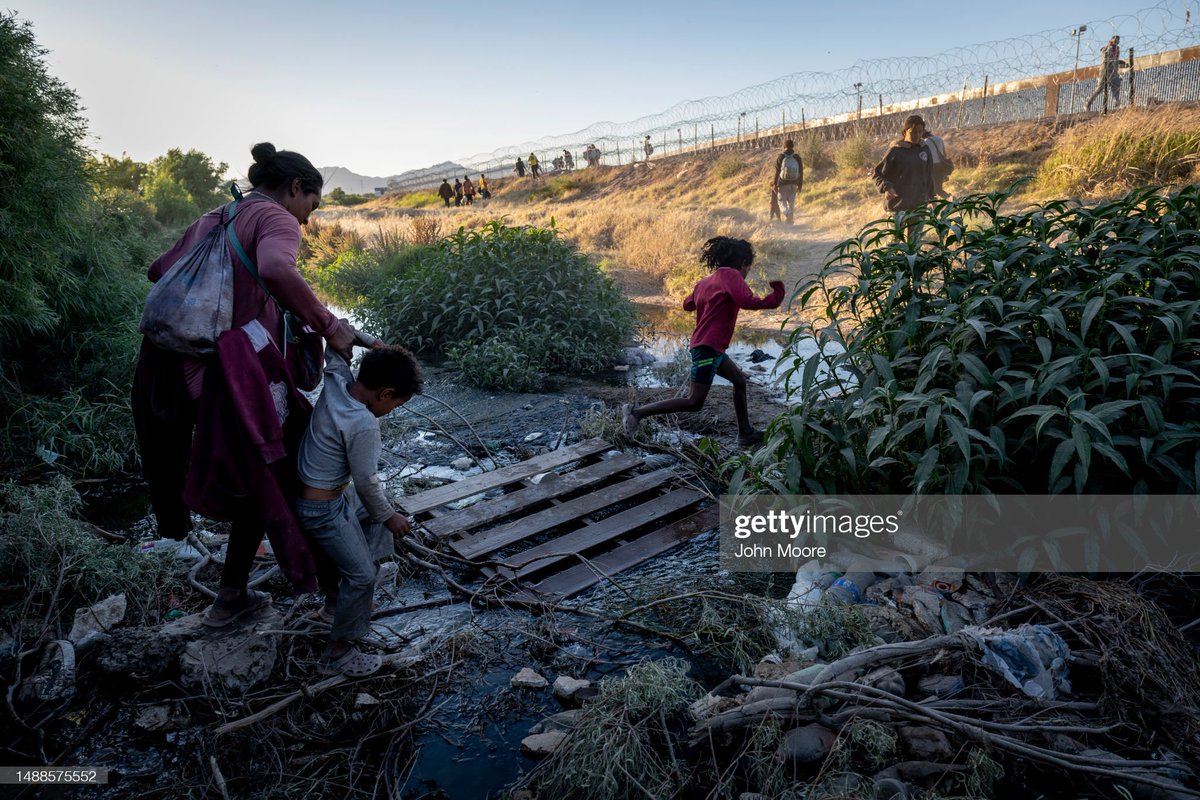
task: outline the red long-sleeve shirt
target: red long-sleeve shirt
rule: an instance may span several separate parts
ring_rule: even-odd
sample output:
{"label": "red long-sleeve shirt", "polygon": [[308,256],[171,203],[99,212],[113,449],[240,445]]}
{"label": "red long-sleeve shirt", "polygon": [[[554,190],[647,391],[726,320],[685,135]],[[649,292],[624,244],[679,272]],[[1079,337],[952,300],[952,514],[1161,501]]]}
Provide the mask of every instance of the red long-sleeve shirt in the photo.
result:
{"label": "red long-sleeve shirt", "polygon": [[759,309],[776,308],[782,303],[785,288],[781,281],[771,282],[773,292],[761,298],[755,296],[747,284],[740,270],[728,267],[721,267],[700,281],[683,303],[684,310],[696,312],[696,326],[691,337],[691,348],[707,346],[724,353],[731,341],[740,309]]}

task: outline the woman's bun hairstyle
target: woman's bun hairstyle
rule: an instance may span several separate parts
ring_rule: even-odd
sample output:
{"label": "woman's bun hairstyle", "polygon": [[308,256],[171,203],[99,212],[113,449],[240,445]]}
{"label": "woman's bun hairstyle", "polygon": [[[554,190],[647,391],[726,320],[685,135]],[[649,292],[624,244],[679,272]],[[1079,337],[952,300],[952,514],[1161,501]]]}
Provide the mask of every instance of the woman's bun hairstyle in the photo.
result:
{"label": "woman's bun hairstyle", "polygon": [[272,143],[266,142],[254,145],[250,150],[255,163],[249,168],[248,177],[252,187],[274,190],[299,178],[302,192],[320,194],[323,187],[323,177],[307,158],[296,152],[276,149]]}

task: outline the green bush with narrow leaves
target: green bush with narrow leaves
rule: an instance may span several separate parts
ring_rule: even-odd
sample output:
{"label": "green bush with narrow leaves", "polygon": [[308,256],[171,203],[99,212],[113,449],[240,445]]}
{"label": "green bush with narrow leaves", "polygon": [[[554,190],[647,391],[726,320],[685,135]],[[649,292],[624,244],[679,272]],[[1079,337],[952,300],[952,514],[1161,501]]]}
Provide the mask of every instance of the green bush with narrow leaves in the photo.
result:
{"label": "green bush with narrow leaves", "polygon": [[612,365],[622,345],[632,337],[637,312],[611,280],[553,228],[509,227],[496,220],[478,231],[461,230],[432,247],[413,251],[404,269],[372,290],[360,310],[363,317],[378,335],[422,353],[452,355],[467,377],[500,388],[484,368],[490,357],[512,366],[513,389],[531,390],[529,375],[544,373],[583,373]]}
{"label": "green bush with narrow leaves", "polygon": [[1197,493],[1200,479],[1200,186],[1165,196],[1147,189],[1092,207],[1061,201],[1008,215],[999,210],[1007,194],[978,195],[935,205],[923,222],[923,240],[908,238],[894,220],[880,220],[838,247],[822,272],[797,291],[802,301],[823,303],[824,321],[795,330],[784,358],[795,406],[771,423],[767,445],[733,473],[736,490],[844,493]]}

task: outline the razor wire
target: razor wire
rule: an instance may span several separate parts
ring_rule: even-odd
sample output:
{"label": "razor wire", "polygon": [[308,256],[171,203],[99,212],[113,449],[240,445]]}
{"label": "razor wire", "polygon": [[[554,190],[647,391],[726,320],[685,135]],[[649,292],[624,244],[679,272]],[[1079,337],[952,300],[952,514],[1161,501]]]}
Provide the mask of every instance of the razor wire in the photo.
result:
{"label": "razor wire", "polygon": [[[1040,118],[1045,114],[1046,86],[989,95],[986,86],[1072,71],[1097,65],[1101,46],[1116,34],[1121,37],[1122,59],[1127,49],[1144,56],[1200,45],[1200,0],[1164,1],[1139,11],[1084,23],[1072,29],[1056,28],[1019,37],[948,49],[933,56],[860,60],[848,68],[830,72],[800,71],[726,95],[683,101],[661,112],[625,122],[598,122],[577,131],[514,144],[453,161],[468,171],[493,178],[511,174],[516,159],[535,152],[547,173],[554,156],[567,150],[581,167],[584,147],[593,145],[601,151],[602,164],[617,165],[641,160],[647,135],[657,156],[759,140],[763,133],[778,134],[831,126],[867,115],[874,118],[873,132],[899,126],[885,106],[950,95],[958,103],[920,109],[932,127],[955,128],[981,123]],[[1193,60],[1143,76],[1142,102],[1200,100],[1200,61]],[[389,183],[389,191],[435,186],[447,170],[444,166],[418,170]],[[1091,78],[1071,82],[1070,98],[1058,97],[1059,110],[1078,111],[1097,83]]]}

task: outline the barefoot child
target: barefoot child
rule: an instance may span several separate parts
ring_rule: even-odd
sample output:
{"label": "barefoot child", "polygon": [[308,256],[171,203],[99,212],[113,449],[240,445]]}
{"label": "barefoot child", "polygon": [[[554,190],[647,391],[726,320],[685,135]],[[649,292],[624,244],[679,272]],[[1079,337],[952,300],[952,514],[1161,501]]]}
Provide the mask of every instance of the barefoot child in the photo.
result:
{"label": "barefoot child", "polygon": [[696,312],[696,325],[690,341],[692,363],[690,397],[667,400],[636,407],[626,403],[622,409],[622,421],[626,436],[633,439],[640,419],[661,414],[699,411],[703,406],[716,374],[729,381],[734,386],[734,404],[738,425],[740,446],[752,446],[761,442],[762,431],[751,428],[747,408],[747,380],[745,374],[724,355],[733,335],[739,310],[775,308],[781,304],[785,289],[783,282],[771,281],[772,293],[762,298],[755,297],[746,283],[745,276],[754,259],[753,246],[745,240],[719,236],[706,241],[700,258],[714,272],[699,282],[683,304],[684,310]]}
{"label": "barefoot child", "polygon": [[302,484],[296,504],[297,517],[310,541],[336,565],[341,577],[335,588],[324,579],[327,610],[332,606],[330,641],[317,669],[321,674],[360,677],[372,674],[382,666],[382,657],[361,652],[353,643],[368,633],[376,579],[376,561],[394,553],[392,537],[402,537],[410,531],[409,521],[392,507],[377,476],[381,439],[378,420],[421,392],[422,376],[419,366],[409,351],[376,340],[364,357],[356,380],[346,359],[327,348],[324,386],[299,451],[297,469]]}

